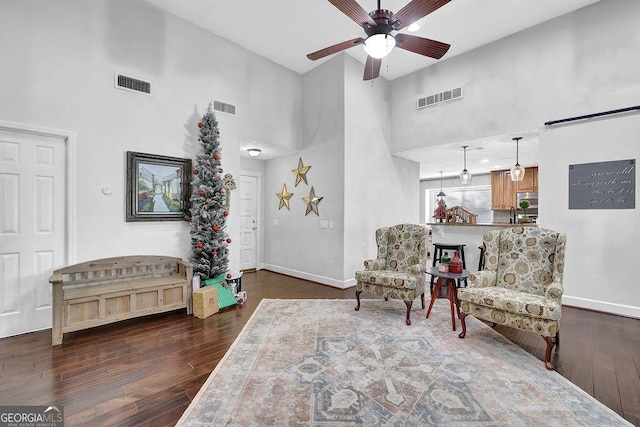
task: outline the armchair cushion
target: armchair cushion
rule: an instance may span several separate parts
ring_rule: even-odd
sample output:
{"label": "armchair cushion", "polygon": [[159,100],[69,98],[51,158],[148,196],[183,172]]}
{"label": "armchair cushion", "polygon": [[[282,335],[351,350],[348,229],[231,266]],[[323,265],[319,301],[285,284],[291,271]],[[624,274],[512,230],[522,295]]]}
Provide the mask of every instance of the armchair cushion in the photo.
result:
{"label": "armchair cushion", "polygon": [[523,292],[515,291],[499,287],[493,286],[473,290],[472,292],[464,288],[459,289],[459,299],[472,304],[480,305],[490,308],[516,314],[544,319],[555,320],[560,320],[561,314],[561,308],[558,301],[550,300],[543,296]]}
{"label": "armchair cushion", "polygon": [[396,288],[416,289],[419,278],[418,274],[405,273],[389,270],[366,270],[364,271],[357,271],[355,277],[358,282],[363,282]]}

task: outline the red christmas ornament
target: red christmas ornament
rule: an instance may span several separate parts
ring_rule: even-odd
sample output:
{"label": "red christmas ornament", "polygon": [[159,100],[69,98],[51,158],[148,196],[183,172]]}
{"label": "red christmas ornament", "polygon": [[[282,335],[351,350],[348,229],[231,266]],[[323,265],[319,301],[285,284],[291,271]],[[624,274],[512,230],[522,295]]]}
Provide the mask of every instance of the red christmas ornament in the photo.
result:
{"label": "red christmas ornament", "polygon": [[226,279],[231,279],[232,278],[232,274],[231,273],[227,273],[226,277],[228,278]]}
{"label": "red christmas ornament", "polygon": [[229,214],[229,212],[228,211],[224,211],[223,214],[224,216],[228,216]]}
{"label": "red christmas ornament", "polygon": [[196,246],[198,247],[196,248],[200,248],[199,249],[203,247],[203,244],[199,242],[198,242]]}
{"label": "red christmas ornament", "polygon": [[215,232],[219,231],[219,227],[216,225],[215,224],[212,228],[214,232],[215,230]]}
{"label": "red christmas ornament", "polygon": [[217,256],[218,255],[217,251],[213,251],[212,254],[213,256]]}
{"label": "red christmas ornament", "polygon": [[229,245],[230,244],[232,240],[229,238],[227,238],[226,241]]}
{"label": "red christmas ornament", "polygon": [[213,157],[214,160],[217,160],[221,157],[217,154],[214,154]]}
{"label": "red christmas ornament", "polygon": [[223,173],[223,169],[221,168],[219,168],[219,172],[222,173]]}
{"label": "red christmas ornament", "polygon": [[194,175],[198,175],[198,173],[199,173],[197,169],[194,169],[193,172]]}
{"label": "red christmas ornament", "polygon": [[198,126],[199,128],[203,128],[204,127],[204,123],[200,122],[199,121]]}
{"label": "red christmas ornament", "polygon": [[199,196],[203,197],[205,195],[205,191],[203,190],[199,190]]}

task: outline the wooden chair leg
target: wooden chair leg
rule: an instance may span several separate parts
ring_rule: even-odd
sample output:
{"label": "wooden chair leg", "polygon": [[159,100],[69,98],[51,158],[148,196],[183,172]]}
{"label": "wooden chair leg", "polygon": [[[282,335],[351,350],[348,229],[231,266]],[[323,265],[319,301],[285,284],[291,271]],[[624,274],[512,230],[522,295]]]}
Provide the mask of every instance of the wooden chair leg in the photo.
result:
{"label": "wooden chair leg", "polygon": [[550,359],[551,359],[551,352],[553,347],[555,343],[555,338],[553,337],[549,337],[543,336],[547,344],[546,350],[545,353],[545,361],[544,361],[546,369],[550,370],[554,370],[554,366]]}
{"label": "wooden chair leg", "polygon": [[413,303],[413,301],[406,301],[406,300],[404,301],[407,307],[406,314],[406,323],[407,325],[411,325],[410,315],[410,311]]}
{"label": "wooden chair leg", "polygon": [[465,319],[467,315],[467,313],[461,312],[460,315],[461,324],[462,330],[459,334],[459,338],[464,338],[466,334],[466,324]]}
{"label": "wooden chair leg", "polygon": [[421,296],[422,309],[425,309],[425,300],[424,293],[422,293]]}
{"label": "wooden chair leg", "polygon": [[559,329],[556,334],[555,340],[556,340],[555,344],[557,345],[555,346],[559,346],[560,342],[559,335]]}
{"label": "wooden chair leg", "polygon": [[356,293],[357,305],[355,308],[355,311],[358,311],[360,308],[360,295],[362,291],[358,291],[357,289]]}

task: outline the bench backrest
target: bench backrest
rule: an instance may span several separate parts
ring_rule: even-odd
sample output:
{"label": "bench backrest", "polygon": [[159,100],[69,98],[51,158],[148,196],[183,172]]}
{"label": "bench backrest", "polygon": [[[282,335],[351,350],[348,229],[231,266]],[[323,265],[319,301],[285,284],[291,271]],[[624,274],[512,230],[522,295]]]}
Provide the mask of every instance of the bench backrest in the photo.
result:
{"label": "bench backrest", "polygon": [[49,282],[53,283],[62,282],[64,286],[71,285],[80,285],[89,283],[119,281],[118,280],[144,277],[165,276],[174,274],[186,277],[186,267],[188,263],[177,257],[140,255],[141,256],[128,256],[100,259],[67,266],[54,271]]}

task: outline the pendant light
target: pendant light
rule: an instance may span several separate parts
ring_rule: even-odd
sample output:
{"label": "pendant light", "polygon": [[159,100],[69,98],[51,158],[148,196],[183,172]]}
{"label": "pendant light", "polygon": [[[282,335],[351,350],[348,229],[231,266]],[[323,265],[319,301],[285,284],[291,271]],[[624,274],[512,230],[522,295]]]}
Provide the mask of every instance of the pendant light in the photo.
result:
{"label": "pendant light", "polygon": [[443,191],[442,186],[443,188],[443,171],[440,171],[441,178],[440,179],[441,187],[440,191],[437,195],[437,197],[442,197],[443,199],[446,195]]}
{"label": "pendant light", "polygon": [[517,150],[516,155],[516,164],[511,168],[510,172],[511,176],[511,180],[517,182],[523,180],[525,173],[525,168],[519,164],[519,141],[523,137],[514,137],[513,140],[516,141]]}
{"label": "pendant light", "polygon": [[462,147],[464,151],[464,167],[463,171],[459,174],[460,182],[463,185],[467,185],[471,183],[471,179],[472,177],[471,173],[467,170],[466,165],[466,149],[469,147],[465,145],[466,146],[462,146]]}

